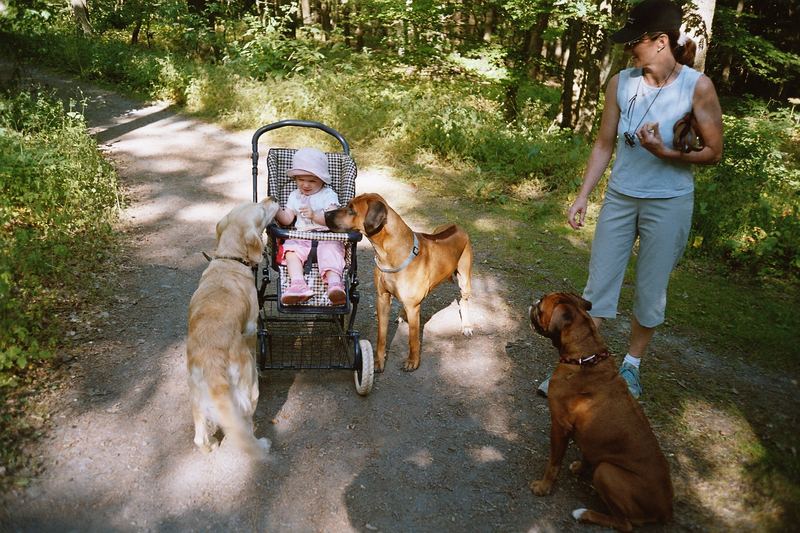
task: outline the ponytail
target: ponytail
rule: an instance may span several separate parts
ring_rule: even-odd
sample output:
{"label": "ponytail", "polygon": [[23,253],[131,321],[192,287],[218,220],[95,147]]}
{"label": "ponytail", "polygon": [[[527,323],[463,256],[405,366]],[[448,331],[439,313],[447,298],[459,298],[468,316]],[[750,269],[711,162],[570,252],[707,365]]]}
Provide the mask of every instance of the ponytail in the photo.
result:
{"label": "ponytail", "polygon": [[664,32],[668,37],[673,56],[678,63],[694,68],[697,47],[696,43],[687,35],[677,30]]}

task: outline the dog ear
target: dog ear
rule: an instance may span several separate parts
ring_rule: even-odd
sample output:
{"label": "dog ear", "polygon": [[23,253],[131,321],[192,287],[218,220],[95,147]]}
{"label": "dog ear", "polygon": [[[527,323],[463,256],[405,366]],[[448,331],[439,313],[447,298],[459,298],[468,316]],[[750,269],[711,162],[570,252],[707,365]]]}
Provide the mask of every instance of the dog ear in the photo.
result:
{"label": "dog ear", "polygon": [[371,236],[381,231],[387,219],[387,209],[385,203],[378,201],[374,201],[369,203],[367,214],[364,220],[364,229],[367,236]]}
{"label": "dog ear", "polygon": [[229,214],[226,214],[216,225],[216,240],[219,244],[219,240],[224,230],[227,226],[229,221]]}
{"label": "dog ear", "polygon": [[571,323],[574,319],[574,315],[570,306],[563,303],[560,303],[552,310],[548,326],[548,330],[551,332],[562,331],[565,326]]}
{"label": "dog ear", "polygon": [[576,305],[580,306],[582,308],[587,311],[591,310],[592,306],[592,303],[577,294],[569,293],[568,295],[571,299],[575,301]]}
{"label": "dog ear", "polygon": [[261,236],[261,232],[256,229],[248,229],[244,237],[246,248],[246,254],[248,261],[252,264],[256,264],[260,263],[263,257],[264,249],[264,245]]}

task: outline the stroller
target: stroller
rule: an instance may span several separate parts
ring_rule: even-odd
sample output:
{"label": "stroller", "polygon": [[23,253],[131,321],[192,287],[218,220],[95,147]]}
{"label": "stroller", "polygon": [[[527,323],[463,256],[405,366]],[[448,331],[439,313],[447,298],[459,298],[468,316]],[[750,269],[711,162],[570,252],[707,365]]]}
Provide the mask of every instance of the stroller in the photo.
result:
{"label": "stroller", "polygon": [[[372,389],[374,377],[372,345],[366,340],[361,340],[353,327],[359,300],[356,245],[363,238],[359,232],[340,233],[320,231],[300,231],[290,228],[283,228],[274,223],[267,227],[268,240],[265,254],[269,259],[255,278],[260,308],[257,337],[258,362],[260,370],[281,369],[299,370],[312,369],[340,369],[353,370],[356,392],[366,396]],[[319,122],[296,120],[285,120],[260,127],[252,137],[252,150],[253,202],[259,201],[258,188],[259,139],[265,133],[288,126],[318,129],[336,138],[342,146],[342,153],[326,153],[331,180],[330,186],[337,194],[341,205],[346,205],[355,194],[356,164],[349,154],[349,145],[339,132]],[[288,289],[290,281],[286,266],[279,263],[279,253],[283,241],[290,238],[311,240],[312,250],[305,264],[304,275],[307,283],[315,292],[308,301],[287,306],[281,302],[281,294]],[[318,241],[337,240],[344,244],[345,256],[345,268],[342,276],[346,295],[345,304],[336,306],[329,301],[316,261],[316,249]],[[266,194],[277,199],[281,206],[285,206],[290,193],[296,188],[294,180],[287,176],[296,148],[270,148],[266,158],[267,175]],[[277,274],[274,285],[272,274]]]}

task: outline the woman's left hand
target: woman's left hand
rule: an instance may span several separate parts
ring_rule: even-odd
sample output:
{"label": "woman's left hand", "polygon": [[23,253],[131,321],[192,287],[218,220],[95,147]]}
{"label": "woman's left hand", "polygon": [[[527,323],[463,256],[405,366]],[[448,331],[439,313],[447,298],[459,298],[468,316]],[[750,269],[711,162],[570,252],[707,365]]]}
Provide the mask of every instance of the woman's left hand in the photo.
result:
{"label": "woman's left hand", "polygon": [[658,157],[664,146],[659,130],[659,124],[656,122],[650,122],[642,125],[636,134],[642,147],[643,147]]}

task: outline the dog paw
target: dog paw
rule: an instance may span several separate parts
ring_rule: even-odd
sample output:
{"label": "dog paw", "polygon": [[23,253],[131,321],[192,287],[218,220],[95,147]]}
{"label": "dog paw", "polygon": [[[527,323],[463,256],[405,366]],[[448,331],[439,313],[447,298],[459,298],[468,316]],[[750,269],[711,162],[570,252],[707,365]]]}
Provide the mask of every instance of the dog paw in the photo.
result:
{"label": "dog paw", "polygon": [[531,490],[535,495],[540,496],[548,495],[550,492],[551,486],[552,485],[543,480],[540,480],[531,482],[530,487]]}
{"label": "dog paw", "polygon": [[216,438],[212,437],[205,442],[199,442],[195,441],[195,443],[198,448],[202,453],[207,454],[211,453],[211,452],[219,447],[219,442]]}
{"label": "dog paw", "polygon": [[473,328],[469,326],[467,326],[462,328],[462,332],[464,336],[469,337],[473,335]]}
{"label": "dog paw", "polygon": [[269,439],[265,437],[264,437],[257,439],[259,448],[263,451],[264,454],[268,453],[271,447],[271,443]]}
{"label": "dog paw", "polygon": [[409,359],[407,359],[402,366],[402,370],[406,372],[412,372],[416,370],[419,366],[420,363],[419,360],[414,361]]}
{"label": "dog paw", "polygon": [[580,508],[572,511],[572,515],[574,519],[579,521],[583,515],[587,510],[586,508]]}

